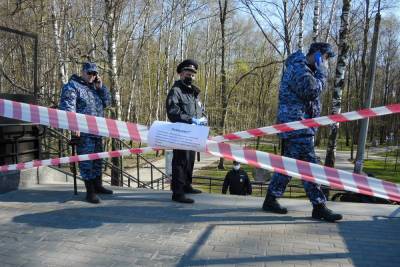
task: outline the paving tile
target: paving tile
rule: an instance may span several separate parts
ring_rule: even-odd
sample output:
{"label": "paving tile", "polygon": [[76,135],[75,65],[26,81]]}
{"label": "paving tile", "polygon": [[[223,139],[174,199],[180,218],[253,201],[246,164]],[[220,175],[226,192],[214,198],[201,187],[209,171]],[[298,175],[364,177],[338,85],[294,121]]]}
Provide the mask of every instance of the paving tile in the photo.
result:
{"label": "paving tile", "polygon": [[349,212],[341,223],[334,224],[309,220],[310,208],[306,201],[282,199],[283,203],[289,207],[290,213],[284,216],[265,213],[258,210],[263,200],[253,197],[240,198],[204,194],[192,196],[197,200],[195,205],[187,206],[170,202],[170,192],[143,190],[115,189],[115,194],[103,200],[100,205],[93,205],[77,200],[71,201],[70,189],[63,186],[47,185],[0,195],[0,258],[1,266],[23,267],[48,266],[60,267],[67,266],[191,266],[293,266],[297,267],[308,266],[338,267],[357,266],[400,266],[400,242],[397,237],[400,227],[400,218],[379,219],[386,211],[389,215],[396,208],[385,205],[376,206],[357,204],[334,203],[335,210],[345,210]]}

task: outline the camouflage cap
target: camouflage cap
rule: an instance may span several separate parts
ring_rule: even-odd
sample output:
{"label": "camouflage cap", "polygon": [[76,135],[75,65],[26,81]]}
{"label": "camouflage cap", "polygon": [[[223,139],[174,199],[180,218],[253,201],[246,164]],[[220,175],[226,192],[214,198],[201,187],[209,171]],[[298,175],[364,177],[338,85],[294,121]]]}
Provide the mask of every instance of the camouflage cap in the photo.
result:
{"label": "camouflage cap", "polygon": [[82,70],[88,73],[89,72],[94,72],[98,73],[97,67],[95,63],[91,62],[84,62],[82,66]]}
{"label": "camouflage cap", "polygon": [[308,54],[312,54],[318,51],[322,52],[320,53],[323,54],[327,54],[329,58],[331,57],[335,57],[336,55],[331,44],[323,42],[316,42],[311,44],[309,49]]}

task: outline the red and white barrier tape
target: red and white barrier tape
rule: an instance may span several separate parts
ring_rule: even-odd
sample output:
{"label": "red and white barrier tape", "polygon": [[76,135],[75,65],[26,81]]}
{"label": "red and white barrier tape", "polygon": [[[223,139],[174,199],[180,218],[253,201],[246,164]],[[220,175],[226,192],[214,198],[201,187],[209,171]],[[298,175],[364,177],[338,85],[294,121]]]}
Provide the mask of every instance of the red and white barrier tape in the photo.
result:
{"label": "red and white barrier tape", "polygon": [[[40,106],[23,103],[2,99],[0,99],[0,116],[21,120],[73,131],[78,131],[101,136],[132,140],[143,142],[147,142],[148,127],[143,125],[109,119],[77,113],[64,111]],[[244,139],[273,134],[327,125],[339,122],[343,122],[397,113],[400,113],[400,104],[394,104],[385,106],[338,114],[309,119],[264,127],[237,132],[211,138],[211,140],[218,142],[223,142]]]}
{"label": "red and white barrier tape", "polygon": [[344,122],[379,116],[391,114],[398,113],[400,112],[400,104],[395,104],[373,108],[366,109],[333,115],[326,116],[303,120],[280,124],[237,132],[211,138],[211,140],[218,142],[223,142],[257,137],[261,136],[274,134],[315,127],[321,126],[328,125],[340,122]]}
{"label": "red and white barrier tape", "polygon": [[231,160],[235,160],[245,164],[298,178],[308,181],[329,186],[337,189],[350,191],[400,202],[400,186],[393,183],[380,180],[375,178],[340,170],[290,158],[280,156],[264,152],[248,149],[235,145],[224,143],[219,143],[212,141],[208,141],[207,152],[215,156],[222,157]]}
{"label": "red and white barrier tape", "polygon": [[[267,127],[236,133],[232,135],[226,135],[217,141],[207,140],[207,152],[213,155],[230,159],[261,168],[332,187],[396,201],[400,201],[400,189],[399,185],[374,178],[318,165],[302,161],[258,151],[246,149],[239,146],[223,143],[222,141],[236,140],[240,138],[246,138],[268,134],[295,130],[341,122],[383,115],[400,112],[400,104],[388,106],[312,119]],[[84,132],[104,136],[141,141],[146,141],[147,127],[140,125],[69,112],[0,99],[0,116],[28,121],[59,128]],[[149,147],[140,149],[131,149],[74,156],[55,159],[39,160],[0,167],[0,171],[4,171],[42,166],[57,165],[61,163],[66,163],[112,157],[118,157],[131,154],[144,153],[154,149]],[[276,132],[262,131],[273,126]]]}
{"label": "red and white barrier tape", "polygon": [[[248,149],[235,145],[224,143],[218,143],[214,141],[207,141],[207,152],[215,156],[222,157],[233,160],[256,167],[291,176],[304,180],[320,184],[326,185],[333,188],[350,191],[400,202],[400,186],[396,184],[380,180],[375,178],[326,167],[320,165],[263,152]],[[25,169],[34,167],[47,166],[90,160],[126,156],[132,154],[146,153],[157,149],[146,147],[106,152],[96,153],[73,156],[43,160],[36,160],[29,162],[0,166],[0,172]]]}
{"label": "red and white barrier tape", "polygon": [[126,156],[133,154],[138,154],[145,153],[158,150],[150,147],[145,147],[143,148],[136,148],[121,150],[106,152],[95,153],[72,156],[42,160],[36,160],[28,162],[15,164],[7,165],[0,166],[0,172],[28,169],[30,168],[44,166],[53,166],[61,164],[71,163],[76,162],[101,159],[117,157]]}
{"label": "red and white barrier tape", "polygon": [[147,138],[148,128],[142,125],[126,122],[72,112],[68,112],[56,109],[23,103],[2,99],[0,99],[0,116],[39,124],[49,126],[56,128],[64,129],[108,137],[112,137],[120,139],[133,140],[144,142],[146,142]]}

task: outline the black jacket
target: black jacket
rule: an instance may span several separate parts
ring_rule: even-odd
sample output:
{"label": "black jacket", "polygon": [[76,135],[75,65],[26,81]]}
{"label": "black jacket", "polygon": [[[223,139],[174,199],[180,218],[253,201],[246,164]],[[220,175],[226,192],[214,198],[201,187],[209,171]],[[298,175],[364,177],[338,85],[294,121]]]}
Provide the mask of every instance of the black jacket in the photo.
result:
{"label": "black jacket", "polygon": [[244,170],[240,169],[236,171],[236,170],[232,169],[227,173],[223,184],[222,191],[223,194],[227,194],[226,193],[229,186],[229,191],[231,195],[251,195],[252,193],[252,187],[249,179],[247,174]]}
{"label": "black jacket", "polygon": [[203,115],[203,111],[199,97],[200,90],[196,86],[192,85],[191,87],[186,86],[181,80],[177,80],[172,87],[169,92],[166,101],[167,116],[171,122],[179,122],[192,124],[192,117],[201,118]]}

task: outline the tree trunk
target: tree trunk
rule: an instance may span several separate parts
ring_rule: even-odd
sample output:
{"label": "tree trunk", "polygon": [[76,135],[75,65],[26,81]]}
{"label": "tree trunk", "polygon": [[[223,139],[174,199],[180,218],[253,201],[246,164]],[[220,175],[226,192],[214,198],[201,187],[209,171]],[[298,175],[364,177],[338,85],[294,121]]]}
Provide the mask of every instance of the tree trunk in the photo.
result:
{"label": "tree trunk", "polygon": [[51,0],[51,12],[53,31],[53,39],[55,47],[56,54],[57,60],[58,72],[59,78],[62,83],[62,84],[66,84],[68,82],[68,78],[66,72],[65,65],[65,61],[63,55],[62,56],[61,41],[60,32],[58,23],[57,12],[57,5],[55,0]]}
{"label": "tree trunk", "polygon": [[[331,114],[337,114],[341,112],[342,91],[345,85],[345,74],[346,68],[348,61],[348,56],[349,46],[348,42],[349,26],[349,15],[351,4],[351,0],[343,0],[343,3],[341,19],[341,24],[339,38],[339,52],[337,61],[335,82],[334,85],[334,90],[332,96],[332,109]],[[331,124],[330,135],[328,141],[327,153],[325,160],[325,165],[330,167],[334,167],[338,133],[339,129],[339,123]]]}
{"label": "tree trunk", "polygon": [[[173,21],[175,10],[175,0],[172,0],[171,5],[171,10],[165,14],[170,13],[169,17],[167,17],[168,23],[167,21],[166,35],[167,33],[166,41],[164,49],[165,62],[163,68],[164,79],[164,83],[165,95],[167,95],[169,91],[170,87],[170,77],[169,73],[170,63],[171,38],[172,34],[172,29]],[[168,119],[167,114],[165,111],[165,118],[166,122]]]}
{"label": "tree trunk", "polygon": [[325,42],[329,42],[331,28],[332,26],[333,19],[335,12],[337,0],[333,0],[332,3],[329,19],[327,27],[327,29],[325,38]]}
{"label": "tree trunk", "polygon": [[[112,101],[112,106],[111,117],[115,119],[121,119],[121,101],[120,97],[117,64],[117,55],[116,51],[117,43],[116,33],[117,17],[116,15],[117,11],[117,5],[114,1],[110,0],[105,0],[105,14],[107,41],[107,52],[108,60],[107,64],[108,74],[110,82],[110,90]],[[111,185],[122,186],[122,182],[121,180],[120,173],[117,169],[113,168],[111,172]],[[117,140],[113,138],[112,141],[112,150],[116,150],[121,149]],[[112,158],[112,162],[115,167],[121,167],[120,162],[121,158],[116,157]]]}
{"label": "tree trunk", "polygon": [[94,7],[94,0],[90,0],[89,5],[89,23],[90,41],[90,48],[89,55],[91,60],[94,61],[96,54],[96,42],[94,32],[94,15],[93,11]]}
{"label": "tree trunk", "polygon": [[[220,71],[221,79],[221,103],[222,109],[220,121],[220,127],[224,134],[225,132],[225,121],[227,110],[228,103],[228,99],[226,94],[227,88],[227,83],[225,65],[225,54],[226,46],[225,41],[226,43],[225,34],[225,26],[227,11],[228,0],[224,0],[223,5],[220,0],[219,0],[219,16],[220,20],[221,38],[221,67]],[[220,158],[218,169],[224,169],[224,158]]]}
{"label": "tree trunk", "polygon": [[[378,10],[375,19],[374,31],[373,36],[372,43],[369,69],[368,90],[368,94],[365,103],[364,108],[370,108],[372,100],[375,79],[376,67],[377,50],[379,39],[379,34],[381,17],[380,12],[380,5],[381,1],[378,0]],[[358,140],[358,144],[355,164],[354,169],[354,173],[361,173],[363,166],[364,155],[365,145],[367,137],[369,119],[365,119],[361,121],[360,133]]]}
{"label": "tree trunk", "polygon": [[321,5],[321,0],[315,0],[314,7],[313,27],[313,42],[317,42],[319,37],[320,19],[321,11],[320,13]]}
{"label": "tree trunk", "polygon": [[283,6],[284,24],[284,34],[285,50],[287,55],[290,55],[291,53],[291,38],[289,32],[289,23],[288,12],[287,8],[288,2],[287,0],[283,0]]}
{"label": "tree trunk", "polygon": [[368,36],[369,30],[370,19],[369,14],[369,5],[370,1],[369,0],[365,0],[366,5],[365,10],[365,21],[364,26],[363,41],[363,45],[361,62],[361,66],[362,70],[361,75],[359,97],[359,107],[361,107],[363,102],[364,102],[364,94],[366,82],[367,68],[366,58],[369,40],[369,34]]}
{"label": "tree trunk", "polygon": [[303,51],[303,35],[304,27],[303,29],[304,21],[304,10],[305,0],[300,0],[299,20],[299,24],[298,41],[298,49],[301,51]]}

